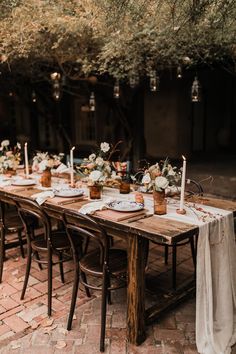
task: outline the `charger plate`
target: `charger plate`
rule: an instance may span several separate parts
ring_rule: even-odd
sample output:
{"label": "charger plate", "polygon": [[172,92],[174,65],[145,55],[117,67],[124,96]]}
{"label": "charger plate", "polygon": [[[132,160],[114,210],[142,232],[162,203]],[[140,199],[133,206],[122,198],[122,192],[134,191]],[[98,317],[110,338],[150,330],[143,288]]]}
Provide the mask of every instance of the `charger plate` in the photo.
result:
{"label": "charger plate", "polygon": [[114,201],[107,204],[107,207],[112,210],[123,212],[129,212],[138,211],[144,209],[144,205],[142,203],[138,203],[134,201],[127,201],[121,200],[123,201]]}

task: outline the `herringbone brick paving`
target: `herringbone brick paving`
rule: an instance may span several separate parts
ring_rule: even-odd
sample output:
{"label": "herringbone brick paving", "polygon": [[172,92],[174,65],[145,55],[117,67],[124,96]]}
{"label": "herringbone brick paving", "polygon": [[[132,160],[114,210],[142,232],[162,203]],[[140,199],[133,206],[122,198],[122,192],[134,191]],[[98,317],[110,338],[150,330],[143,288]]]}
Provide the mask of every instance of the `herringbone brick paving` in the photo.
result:
{"label": "herringbone brick paving", "polygon": [[[58,267],[53,269],[53,314],[50,321],[47,317],[47,270],[40,271],[35,263],[32,267],[30,281],[24,301],[20,301],[20,295],[25,268],[26,260],[21,258],[18,250],[16,249],[7,252],[8,259],[5,263],[4,268],[3,282],[0,286],[0,353],[31,354],[49,353],[95,354],[99,352],[100,304],[100,297],[99,293],[94,293],[92,298],[88,299],[83,291],[79,291],[75,318],[73,322],[73,328],[69,333],[66,329],[67,316],[71,297],[71,285],[73,277],[73,263],[65,263],[65,276],[66,282],[63,286],[60,280]],[[190,299],[165,315],[153,324],[147,327],[147,340],[138,347],[128,344],[126,340],[126,293],[125,288],[113,293],[112,304],[108,308],[106,338],[106,353],[113,354],[196,354],[195,337],[195,298]],[[166,291],[166,297],[170,286],[170,267],[163,264],[163,248],[152,245],[147,272],[147,282],[148,288],[146,296],[147,307],[155,301],[155,293]],[[188,245],[178,250],[178,284],[193,274],[193,269]]]}

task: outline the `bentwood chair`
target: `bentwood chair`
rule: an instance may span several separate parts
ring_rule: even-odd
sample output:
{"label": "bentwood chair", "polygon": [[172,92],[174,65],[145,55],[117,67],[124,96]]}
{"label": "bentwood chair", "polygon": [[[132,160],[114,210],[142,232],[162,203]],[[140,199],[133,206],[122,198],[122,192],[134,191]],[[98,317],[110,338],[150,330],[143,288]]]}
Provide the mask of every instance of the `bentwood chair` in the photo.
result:
{"label": "bentwood chair", "polygon": [[[0,284],[2,281],[3,268],[6,250],[19,246],[20,247],[21,255],[24,259],[24,250],[23,245],[25,241],[22,236],[23,229],[23,225],[15,207],[4,201],[0,201],[0,226],[1,230],[0,249]],[[16,237],[13,237],[15,233]]]}
{"label": "bentwood chair", "polygon": [[[178,248],[187,244],[190,244],[192,260],[193,260],[194,272],[195,275],[196,271],[196,262],[197,240],[197,235],[194,236],[196,237],[190,237],[185,240],[183,240],[173,244],[165,244],[164,247],[165,248],[164,253],[165,264],[167,265],[168,264],[169,248],[173,249],[172,250],[172,287],[175,291],[176,289],[177,280],[176,282],[177,271],[177,250]],[[199,196],[203,196],[203,189],[201,185],[197,182],[193,180],[187,178],[186,182],[185,191],[186,197],[187,199],[195,195]],[[155,242],[151,241],[154,243],[163,246],[163,243]]]}
{"label": "bentwood chair", "polygon": [[78,291],[79,281],[85,286],[87,296],[90,296],[90,289],[102,291],[101,308],[100,350],[102,353],[104,350],[107,302],[110,302],[110,292],[126,286],[127,262],[127,254],[125,250],[114,248],[111,247],[110,239],[103,228],[92,218],[74,211],[68,211],[64,216],[64,222],[69,240],[70,240],[73,255],[75,270],[71,304],[67,326],[67,330],[71,330],[73,316],[75,308],[77,295]]}
{"label": "bentwood chair", "polygon": [[[61,278],[62,284],[64,281],[63,262],[67,261],[71,259],[71,252],[70,244],[65,231],[53,230],[51,220],[41,207],[35,201],[19,197],[14,197],[15,202],[26,233],[27,243],[27,259],[26,272],[21,296],[21,300],[24,299],[30,273],[32,260],[33,258],[42,268],[42,265],[46,265],[48,270],[48,314],[50,317],[52,310],[52,265],[59,264]],[[33,229],[31,219],[34,218],[38,221],[38,226],[41,232],[39,235],[35,236],[34,227]],[[58,260],[54,262],[53,254],[57,256]]]}

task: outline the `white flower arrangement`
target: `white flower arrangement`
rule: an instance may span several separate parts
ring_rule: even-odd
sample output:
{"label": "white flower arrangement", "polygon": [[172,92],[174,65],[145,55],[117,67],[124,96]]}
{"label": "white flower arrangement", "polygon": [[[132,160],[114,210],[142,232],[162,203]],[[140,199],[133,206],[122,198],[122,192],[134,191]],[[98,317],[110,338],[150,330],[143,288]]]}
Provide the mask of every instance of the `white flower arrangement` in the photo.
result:
{"label": "white flower arrangement", "polygon": [[[169,186],[176,185],[180,179],[181,177],[181,173],[177,171],[177,167],[172,167],[171,163],[170,165],[168,158],[164,161],[160,161],[160,162],[150,166],[149,168],[145,170],[142,174],[141,184],[145,187],[145,191],[157,190],[155,191],[162,191],[169,187]],[[135,181],[135,175],[131,178]]]}
{"label": "white flower arrangement", "polygon": [[64,156],[64,154],[63,153],[59,153],[59,155],[52,155],[47,152],[37,152],[35,156],[33,158],[32,170],[35,172],[42,172],[47,169],[57,168],[61,163],[61,161]]}
{"label": "white flower arrangement", "polygon": [[15,171],[20,163],[20,158],[21,160],[20,153],[21,147],[20,143],[17,143],[12,149],[10,146],[10,141],[8,140],[4,140],[1,142],[0,151],[0,173],[11,170]]}
{"label": "white flower arrangement", "polygon": [[107,142],[103,142],[100,144],[100,148],[97,154],[94,153],[90,154],[88,158],[85,158],[82,164],[79,168],[78,172],[82,174],[83,177],[87,177],[89,186],[90,185],[100,184],[104,184],[107,178],[109,178],[111,174],[111,165],[109,160],[107,156],[107,154],[110,150],[110,146]]}

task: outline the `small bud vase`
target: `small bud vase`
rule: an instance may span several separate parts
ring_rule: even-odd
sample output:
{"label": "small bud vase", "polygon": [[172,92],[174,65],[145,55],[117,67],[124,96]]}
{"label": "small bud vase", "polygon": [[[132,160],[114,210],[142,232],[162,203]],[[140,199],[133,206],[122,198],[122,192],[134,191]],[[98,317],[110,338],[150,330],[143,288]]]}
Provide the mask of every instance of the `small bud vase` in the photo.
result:
{"label": "small bud vase", "polygon": [[13,176],[17,175],[16,174],[16,170],[12,169],[8,169],[4,170],[3,174],[4,174],[10,177]]}
{"label": "small bud vase", "polygon": [[163,215],[167,213],[167,202],[165,196],[165,191],[155,191],[154,189],[153,193],[154,207],[154,214],[159,215]]}
{"label": "small bud vase", "polygon": [[43,172],[40,180],[42,187],[51,187],[51,180],[52,176],[51,174],[51,170],[47,168],[47,170],[46,168]]}
{"label": "small bud vase", "polygon": [[90,186],[89,187],[89,195],[90,199],[101,199],[102,195],[102,186],[100,185],[95,185],[97,184]]}

